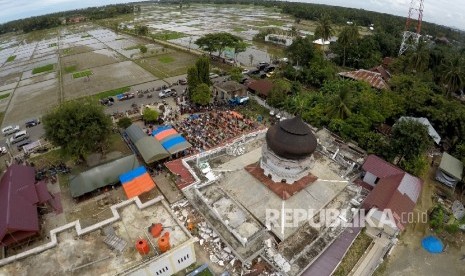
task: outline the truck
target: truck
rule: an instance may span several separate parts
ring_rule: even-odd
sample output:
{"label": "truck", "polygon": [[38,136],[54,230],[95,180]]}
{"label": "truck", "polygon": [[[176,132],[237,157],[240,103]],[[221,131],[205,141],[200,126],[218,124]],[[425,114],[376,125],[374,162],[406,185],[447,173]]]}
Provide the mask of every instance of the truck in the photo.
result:
{"label": "truck", "polygon": [[230,99],[229,101],[229,105],[232,106],[244,105],[248,103],[249,99],[249,97],[243,96],[244,97],[237,96],[235,97]]}

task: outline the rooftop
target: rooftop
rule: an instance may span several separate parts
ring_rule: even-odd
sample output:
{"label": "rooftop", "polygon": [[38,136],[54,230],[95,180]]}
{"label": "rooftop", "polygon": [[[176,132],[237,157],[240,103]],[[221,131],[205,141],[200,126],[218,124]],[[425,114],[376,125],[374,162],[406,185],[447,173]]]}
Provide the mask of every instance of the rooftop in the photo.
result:
{"label": "rooftop", "polygon": [[[161,196],[150,201],[143,203],[137,198],[131,199],[112,206],[113,217],[85,228],[81,228],[79,221],[69,223],[50,232],[50,242],[39,248],[35,248],[30,251],[19,254],[22,259],[18,262],[13,262],[0,267],[0,274],[13,275],[29,274],[34,275],[66,275],[74,272],[86,275],[112,275],[126,271],[150,259],[157,260],[161,255],[151,247],[148,257],[142,257],[135,248],[136,240],[140,238],[147,239],[156,246],[157,242],[147,231],[148,227],[153,223],[160,223],[171,228],[164,230],[170,232],[170,243],[172,248],[185,243],[190,239],[190,234],[178,223],[177,219],[173,216],[169,207]],[[108,232],[114,232],[116,236],[127,242],[126,248],[120,255],[117,250],[113,250],[103,242]],[[6,259],[0,260],[0,266],[15,259],[15,255]],[[24,256],[31,252],[31,256]]]}
{"label": "rooftop", "polygon": [[345,77],[352,79],[366,82],[370,84],[373,88],[380,89],[387,89],[388,87],[387,83],[385,81],[380,73],[375,72],[362,69],[354,71],[342,72],[338,73],[340,76]]}

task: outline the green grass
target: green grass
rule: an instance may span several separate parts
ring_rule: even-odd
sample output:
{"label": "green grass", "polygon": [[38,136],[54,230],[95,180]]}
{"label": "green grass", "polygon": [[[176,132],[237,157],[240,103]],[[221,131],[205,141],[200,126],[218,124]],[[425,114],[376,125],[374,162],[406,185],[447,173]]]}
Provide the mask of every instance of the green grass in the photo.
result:
{"label": "green grass", "polygon": [[357,237],[351,246],[339,265],[333,275],[338,276],[348,275],[349,273],[355,266],[366,250],[369,246],[372,240],[363,230]]}
{"label": "green grass", "polygon": [[68,49],[65,49],[61,52],[65,55],[67,55],[72,53],[72,48],[66,48]]}
{"label": "green grass", "polygon": [[[0,100],[7,98],[10,96],[10,93],[5,94],[1,95],[0,96]],[[1,124],[1,120],[0,122]]]}
{"label": "green grass", "polygon": [[32,70],[32,74],[36,74],[44,72],[50,71],[54,69],[54,64],[47,64],[47,65],[39,67],[37,67]]}
{"label": "green grass", "polygon": [[165,63],[165,64],[173,62],[175,60],[172,56],[166,55],[164,56],[162,56],[158,57],[158,59],[161,63]]}
{"label": "green grass", "polygon": [[8,57],[8,58],[6,62],[11,62],[15,60],[16,59],[16,55],[15,55]]}
{"label": "green grass", "polygon": [[92,71],[90,70],[84,70],[86,71],[82,71],[74,73],[73,74],[73,78],[76,78],[74,79],[84,77],[92,75]]}
{"label": "green grass", "polygon": [[56,47],[57,45],[57,43],[53,43],[49,44],[49,47]]}
{"label": "green grass", "polygon": [[245,28],[239,27],[234,27],[233,30],[235,32],[241,32],[247,30]]}
{"label": "green grass", "polygon": [[72,73],[76,71],[77,70],[77,66],[75,65],[71,65],[73,66],[68,66],[64,68],[65,73]]}
{"label": "green grass", "polygon": [[169,31],[165,31],[163,32],[155,33],[151,35],[153,39],[161,40],[165,41],[170,40],[181,38],[186,36],[185,34],[178,32]]}
{"label": "green grass", "polygon": [[130,87],[128,86],[124,87],[123,87],[111,90],[100,92],[91,96],[94,99],[98,100],[104,98],[111,97],[130,91]]}
{"label": "green grass", "polygon": [[4,118],[5,112],[0,112],[0,126],[2,123]]}

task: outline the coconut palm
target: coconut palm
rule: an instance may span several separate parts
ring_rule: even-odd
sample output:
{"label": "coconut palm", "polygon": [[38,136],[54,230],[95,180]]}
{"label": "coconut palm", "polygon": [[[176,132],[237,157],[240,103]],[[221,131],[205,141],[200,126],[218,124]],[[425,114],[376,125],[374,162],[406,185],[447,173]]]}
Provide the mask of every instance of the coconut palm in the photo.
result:
{"label": "coconut palm", "polygon": [[346,48],[352,45],[359,38],[359,34],[357,26],[351,25],[343,28],[338,38],[337,43],[341,44],[343,48],[343,65],[341,66],[345,67],[346,57]]}
{"label": "coconut palm", "polygon": [[334,31],[331,25],[331,21],[328,15],[322,15],[318,21],[317,26],[315,30],[315,35],[317,38],[321,38],[323,41],[323,48],[324,46],[324,42],[329,40],[330,39],[334,32]]}
{"label": "coconut palm", "polygon": [[445,86],[446,90],[445,90],[448,96],[462,88],[465,84],[465,68],[464,61],[465,61],[463,57],[459,55],[455,55],[447,60],[442,64],[442,72],[443,70],[442,79],[442,84]]}
{"label": "coconut palm", "polygon": [[329,101],[328,116],[331,118],[344,119],[348,118],[351,114],[352,92],[347,85],[342,85],[336,95],[333,95],[332,99]]}

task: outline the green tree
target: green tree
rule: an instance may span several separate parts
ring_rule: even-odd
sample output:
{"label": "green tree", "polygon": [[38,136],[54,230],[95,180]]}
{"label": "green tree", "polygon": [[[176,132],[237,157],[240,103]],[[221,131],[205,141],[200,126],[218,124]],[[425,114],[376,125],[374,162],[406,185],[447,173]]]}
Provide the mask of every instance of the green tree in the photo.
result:
{"label": "green tree", "polygon": [[156,110],[147,107],[143,110],[143,114],[142,116],[145,122],[156,122],[158,120],[159,114]]}
{"label": "green tree", "polygon": [[149,32],[148,26],[142,26],[138,25],[135,27],[135,31],[137,35],[146,36],[150,33]]}
{"label": "green tree", "polygon": [[268,104],[274,107],[280,108],[284,107],[285,102],[287,98],[288,93],[291,91],[291,85],[290,83],[286,81],[281,79],[278,79],[273,82],[273,87],[270,92],[266,100]]}
{"label": "green tree", "polygon": [[201,56],[196,62],[195,66],[197,70],[198,74],[199,81],[208,85],[212,84],[211,83],[211,81],[209,77],[210,69],[210,61],[208,57],[206,56]]}
{"label": "green tree", "polygon": [[197,67],[195,65],[193,66],[188,68],[187,73],[187,80],[188,84],[189,92],[194,90],[201,82],[198,75]]}
{"label": "green tree", "polygon": [[346,49],[354,44],[358,40],[359,36],[358,28],[354,25],[348,25],[350,26],[345,26],[340,33],[338,38],[337,43],[342,45],[343,49],[343,61],[342,66],[345,67],[346,57]]}
{"label": "green tree", "polygon": [[210,89],[208,85],[204,83],[202,83],[196,87],[193,91],[191,95],[191,99],[193,103],[201,105],[206,105],[210,103],[212,97]]}
{"label": "green tree", "polygon": [[119,120],[117,124],[118,127],[124,129],[128,128],[132,123],[132,120],[131,119],[127,117],[124,117],[120,119]]}
{"label": "green tree", "polygon": [[432,142],[428,132],[427,126],[413,120],[403,120],[397,122],[392,129],[391,138],[391,145],[390,149],[391,157],[399,157],[397,164],[402,164],[402,162],[409,162],[414,161],[426,152],[432,144]]}
{"label": "green tree", "polygon": [[241,40],[239,41],[237,41],[234,45],[234,50],[235,60],[237,63],[237,57],[239,53],[244,52],[247,48],[247,46],[249,45]]}
{"label": "green tree", "polygon": [[243,79],[244,75],[242,74],[242,70],[238,67],[234,67],[230,69],[229,74],[232,80],[239,82]]}
{"label": "green tree", "polygon": [[324,41],[329,41],[329,40],[334,33],[334,31],[331,24],[331,20],[329,16],[327,14],[323,14],[319,19],[317,23],[317,26],[315,30],[315,37],[320,38]]}
{"label": "green tree", "polygon": [[327,110],[328,117],[332,118],[341,119],[343,120],[349,117],[352,113],[351,109],[353,104],[353,93],[351,87],[348,85],[346,85],[342,82],[335,93],[329,97],[328,103],[329,103]]}
{"label": "green tree", "polygon": [[85,155],[97,150],[103,151],[107,145],[111,130],[111,120],[104,112],[103,107],[94,101],[87,99],[86,100],[72,101],[66,102],[52,110],[44,116],[43,121],[46,138],[56,145],[61,147],[70,154],[82,160],[84,159]]}
{"label": "green tree", "polygon": [[148,50],[146,46],[145,45],[141,45],[139,48],[141,53],[143,54],[147,53],[147,49]]}
{"label": "green tree", "polygon": [[463,87],[465,83],[465,65],[464,63],[465,59],[460,56],[456,54],[446,60],[445,61],[442,66],[442,70],[443,74],[442,83],[446,89],[446,92],[448,96],[457,91]]}
{"label": "green tree", "polygon": [[286,53],[288,57],[291,61],[294,64],[302,66],[308,66],[315,54],[314,51],[313,40],[309,37],[303,38],[297,37],[290,46],[286,48]]}
{"label": "green tree", "polygon": [[226,32],[222,32],[218,33],[207,34],[197,39],[195,42],[202,50],[207,51],[211,56],[212,52],[218,51],[218,56],[221,56],[223,52],[226,47],[234,48],[237,46],[242,46],[238,43],[242,42],[241,38]]}

